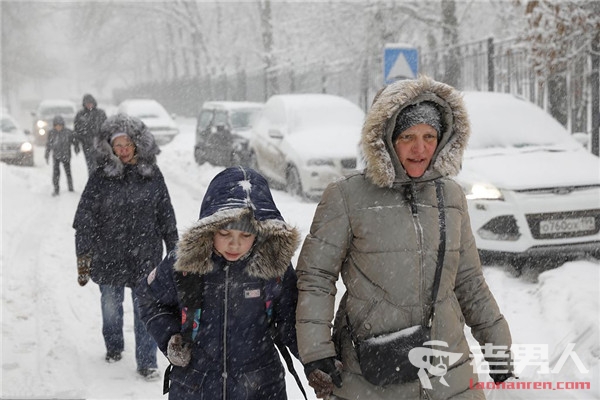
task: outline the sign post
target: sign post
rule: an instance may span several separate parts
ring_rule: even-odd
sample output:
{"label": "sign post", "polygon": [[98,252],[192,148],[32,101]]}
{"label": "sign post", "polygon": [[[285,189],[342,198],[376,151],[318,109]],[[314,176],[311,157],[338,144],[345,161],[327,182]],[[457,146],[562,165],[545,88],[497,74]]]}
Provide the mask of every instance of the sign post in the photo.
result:
{"label": "sign post", "polygon": [[403,44],[397,44],[387,43],[384,48],[384,75],[384,85],[389,84],[399,79],[413,79],[417,77],[418,73],[418,50],[411,46]]}

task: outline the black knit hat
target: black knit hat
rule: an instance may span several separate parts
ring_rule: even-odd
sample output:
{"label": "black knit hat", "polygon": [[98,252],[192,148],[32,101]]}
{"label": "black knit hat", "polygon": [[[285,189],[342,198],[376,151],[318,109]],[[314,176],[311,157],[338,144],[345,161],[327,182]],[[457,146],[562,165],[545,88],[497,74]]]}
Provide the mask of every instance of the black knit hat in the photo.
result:
{"label": "black knit hat", "polygon": [[442,116],[436,105],[430,101],[425,101],[420,103],[414,104],[407,107],[400,112],[396,118],[396,122],[392,136],[392,142],[394,142],[402,132],[411,127],[423,123],[432,126],[438,132],[438,140],[442,127]]}
{"label": "black knit hat", "polygon": [[222,229],[232,229],[241,231],[253,234],[257,234],[257,231],[253,224],[251,220],[252,217],[247,214],[241,218],[226,225],[224,225]]}

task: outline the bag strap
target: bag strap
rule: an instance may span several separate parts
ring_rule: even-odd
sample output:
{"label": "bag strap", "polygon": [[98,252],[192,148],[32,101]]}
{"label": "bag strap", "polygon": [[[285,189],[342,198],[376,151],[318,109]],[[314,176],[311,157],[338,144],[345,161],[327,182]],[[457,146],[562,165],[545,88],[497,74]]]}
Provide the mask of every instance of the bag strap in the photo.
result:
{"label": "bag strap", "polygon": [[270,326],[271,334],[272,338],[274,342],[286,364],[288,370],[293,376],[297,384],[303,395],[305,400],[307,400],[307,396],[304,388],[298,374],[294,368],[292,359],[288,349],[282,341],[280,336],[273,322]]}
{"label": "bag strap", "polygon": [[432,299],[432,304],[428,320],[427,321],[427,327],[431,328],[435,312],[435,302],[436,302],[440,284],[446,248],[446,228],[445,207],[443,195],[443,185],[440,179],[435,181],[436,189],[436,194],[438,205],[438,217],[440,232],[439,230],[440,237],[439,241],[436,271],[434,279]]}

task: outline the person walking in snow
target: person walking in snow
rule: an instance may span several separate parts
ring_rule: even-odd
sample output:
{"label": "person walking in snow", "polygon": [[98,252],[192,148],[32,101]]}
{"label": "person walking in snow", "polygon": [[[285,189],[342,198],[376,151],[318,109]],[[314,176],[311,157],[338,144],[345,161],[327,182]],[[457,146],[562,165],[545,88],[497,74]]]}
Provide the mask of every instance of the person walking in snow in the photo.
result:
{"label": "person walking in snow", "polygon": [[78,282],[83,287],[90,279],[100,286],[103,324],[102,331],[107,351],[105,359],[109,363],[119,361],[124,350],[123,323],[123,306],[125,287],[131,288],[134,307],[135,354],[138,373],[148,380],[159,379],[160,375],[157,370],[156,344],[140,319],[133,288],[139,279],[147,274],[161,262],[163,255],[163,241],[168,253],[174,249],[178,239],[174,209],[162,174],[156,163],[156,155],[160,152],[152,135],[140,119],[119,113],[107,119],[102,126],[95,150],[98,167],[89,178],[80,200],[73,223],[78,270]]}
{"label": "person walking in snow", "polygon": [[52,153],[53,165],[53,173],[52,180],[54,188],[53,196],[59,195],[60,164],[62,164],[67,178],[68,190],[72,192],[74,190],[70,164],[71,156],[71,146],[73,146],[76,154],[79,153],[79,144],[75,139],[73,131],[65,127],[64,117],[58,115],[53,118],[53,129],[49,130],[48,138],[45,149],[45,159],[47,164],[49,161],[50,153]]}
{"label": "person walking in snow", "polygon": [[[297,330],[299,351],[309,382],[319,398],[352,399],[485,399],[483,391],[469,390],[469,383],[479,381],[470,360],[470,349],[463,330],[465,323],[479,343],[497,346],[497,353],[482,352],[490,364],[490,376],[496,382],[502,382],[512,376],[510,329],[484,279],[469,219],[467,204],[462,188],[451,177],[459,172],[462,157],[470,132],[468,116],[460,92],[447,85],[421,75],[418,79],[397,81],[384,88],[375,98],[364,123],[361,142],[366,164],[365,170],[330,184],[323,194],[300,254],[297,268],[299,295],[297,314]],[[436,349],[455,354],[455,358],[441,357],[442,365],[398,366],[401,360],[391,355],[402,346],[388,347],[389,343],[401,344],[417,336],[447,346]],[[341,273],[346,290],[334,319],[336,282]],[[424,340],[410,345],[408,349],[424,346]],[[412,378],[399,377],[414,370]],[[370,363],[373,353],[378,357],[375,363]]]}
{"label": "person walking in snow", "polygon": [[299,243],[299,232],[284,221],[274,202],[265,178],[252,169],[239,166],[227,168],[214,177],[208,187],[201,206],[199,221],[183,234],[177,248],[135,288],[141,314],[147,328],[171,364],[164,381],[170,380],[169,398],[178,400],[193,399],[213,399],[282,400],[287,398],[283,368],[275,344],[284,345],[297,357],[295,326],[295,310],[297,302],[296,275],[290,261]]}
{"label": "person walking in snow", "polygon": [[103,109],[97,108],[97,103],[94,97],[90,94],[84,94],[82,102],[82,108],[76,115],[74,121],[74,130],[76,138],[80,143],[85,157],[89,176],[96,168],[96,157],[94,153],[95,144],[98,139],[102,125],[107,118],[106,114]]}

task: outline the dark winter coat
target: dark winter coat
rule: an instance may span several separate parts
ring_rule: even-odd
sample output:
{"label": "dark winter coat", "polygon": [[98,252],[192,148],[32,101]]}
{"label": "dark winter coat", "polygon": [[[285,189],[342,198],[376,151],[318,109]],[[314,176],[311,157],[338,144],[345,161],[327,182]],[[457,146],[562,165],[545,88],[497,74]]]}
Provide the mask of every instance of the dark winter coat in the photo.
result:
{"label": "dark winter coat", "polygon": [[[95,140],[99,137],[102,125],[107,118],[104,110],[97,108],[97,103],[94,97],[90,93],[83,96],[82,104],[83,108],[77,112],[74,121],[74,130],[76,138],[81,144],[83,150],[87,155],[91,149],[92,150],[95,144]],[[89,110],[84,105],[89,102],[94,104],[93,109]]]}
{"label": "dark winter coat", "polygon": [[[299,240],[299,232],[285,223],[275,205],[265,179],[254,171],[240,167],[233,167],[223,171],[211,182],[204,198],[198,223],[186,232],[178,244],[176,255],[172,253],[146,280],[142,280],[136,289],[141,315],[149,332],[155,339],[160,349],[166,354],[168,342],[171,336],[182,331],[182,309],[201,301],[201,316],[197,336],[193,339],[191,363],[185,367],[174,367],[171,373],[170,399],[244,399],[267,400],[286,399],[285,373],[270,333],[270,321],[265,307],[272,305],[272,322],[285,345],[297,356],[295,325],[295,310],[297,302],[296,274],[290,262]],[[213,251],[213,237],[218,228],[248,213],[252,215],[258,236],[249,256],[234,262],[229,262]]]}
{"label": "dark winter coat", "polygon": [[[470,130],[468,118],[460,93],[447,85],[422,77],[416,80],[398,81],[388,86],[374,102],[366,118],[362,133],[362,142],[366,163],[366,170],[331,184],[323,194],[298,260],[299,305],[297,315],[299,353],[304,363],[328,357],[339,357],[343,363],[343,387],[333,393],[345,399],[414,399],[483,398],[483,391],[469,390],[469,382],[478,380],[471,364],[469,346],[464,333],[465,323],[479,343],[491,343],[506,350],[512,345],[509,327],[485,281],[470,224],[466,199],[461,187],[449,177],[458,172]],[[446,342],[449,346],[440,350],[460,354],[460,359],[449,366],[444,378],[447,386],[437,377],[431,377],[432,390],[425,390],[419,380],[403,384],[378,387],[363,379],[355,348],[347,331],[345,313],[339,313],[334,324],[336,335],[332,338],[330,325],[334,314],[336,282],[340,274],[347,290],[344,297],[345,309],[358,340],[398,331],[419,324],[425,325],[430,308],[441,232],[439,205],[436,195],[436,182],[442,186],[446,238],[443,268],[430,339]],[[391,137],[398,113],[407,106],[424,100],[435,101],[443,112],[444,127],[430,166],[423,176],[413,179],[406,174],[393,148]]]}
{"label": "dark winter coat", "polygon": [[64,126],[64,119],[63,122],[63,129],[59,131],[53,128],[49,131],[45,149],[45,157],[47,160],[51,152],[53,158],[58,161],[65,162],[70,161],[71,157],[71,146],[74,146],[76,152],[79,152],[79,144],[74,135],[74,132]]}
{"label": "dark winter coat", "polygon": [[[175,216],[168,191],[162,174],[155,162],[155,156],[158,150],[152,135],[139,119],[122,115],[118,115],[108,119],[103,126],[96,148],[101,166],[91,175],[82,194],[75,216],[74,222],[77,256],[92,254],[91,279],[98,284],[133,287],[137,281],[160,263],[163,255],[163,241],[167,251],[174,250],[178,237]],[[124,165],[113,153],[108,138],[117,131],[128,133],[135,145],[138,162],[134,165]]]}

